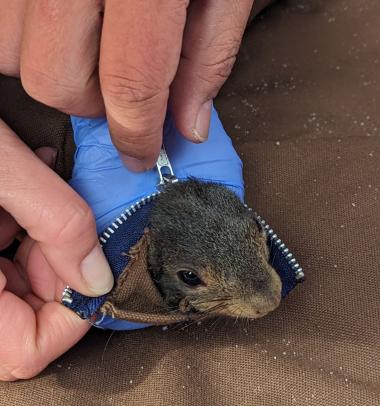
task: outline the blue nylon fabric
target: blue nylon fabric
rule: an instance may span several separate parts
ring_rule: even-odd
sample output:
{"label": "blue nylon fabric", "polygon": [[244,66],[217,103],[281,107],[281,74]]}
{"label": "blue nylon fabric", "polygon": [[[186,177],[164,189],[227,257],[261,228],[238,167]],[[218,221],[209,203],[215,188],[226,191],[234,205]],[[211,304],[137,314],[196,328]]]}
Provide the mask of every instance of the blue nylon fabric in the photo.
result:
{"label": "blue nylon fabric", "polygon": [[150,327],[150,325],[141,323],[132,322],[125,320],[121,320],[115,319],[110,316],[104,316],[99,319],[94,325],[95,326],[102,329],[106,329],[122,331],[129,330],[135,330]]}
{"label": "blue nylon fabric", "polygon": [[[127,265],[129,261],[129,256],[122,254],[128,252],[130,248],[136,244],[144,233],[144,229],[149,225],[149,215],[151,204],[147,204],[139,209],[137,214],[133,215],[120,226],[103,247],[104,253],[110,265],[115,280],[117,281],[120,275]],[[102,305],[105,302],[107,295],[103,295],[98,297],[87,297],[73,290],[72,298],[73,302],[69,307],[80,313],[82,318],[89,319]]]}
{"label": "blue nylon fabric", "polygon": [[[116,281],[128,263],[129,257],[121,254],[126,251],[126,247],[131,247],[136,244],[143,234],[145,227],[149,225],[149,217],[150,209],[153,203],[147,203],[119,227],[116,232],[112,234],[103,248],[106,257],[109,262]],[[268,239],[268,244],[270,247],[270,261],[280,276],[282,283],[282,298],[284,298],[295,288],[297,281],[295,277],[295,273],[282,253],[275,244],[271,244]],[[102,305],[106,298],[106,295],[96,298],[88,298],[74,291],[72,310],[80,311],[85,318],[89,318]],[[118,320],[108,316],[99,318],[95,325],[104,329],[125,330],[129,330],[147,327],[150,325],[130,322],[126,320]]]}
{"label": "blue nylon fabric", "polygon": [[[157,170],[153,169],[144,173],[132,173],[125,167],[111,141],[106,119],[88,119],[71,117],[76,145],[75,163],[70,184],[87,202],[94,212],[98,233],[102,232],[108,226],[127,208],[142,198],[155,192],[159,179]],[[164,127],[164,144],[176,176],[181,180],[193,177],[207,181],[212,181],[224,185],[236,193],[240,199],[244,202],[244,185],[242,171],[242,163],[222,125],[215,110],[212,110],[209,138],[204,144],[194,144],[186,140],[176,129],[170,116],[166,119]],[[113,233],[103,248],[116,280],[128,262],[128,256],[120,255],[134,245],[142,235],[145,228],[148,224],[149,211],[151,204],[147,204],[140,209]],[[283,285],[282,296],[285,297],[296,285],[295,273],[282,255],[274,245],[271,249],[271,258],[282,279]],[[67,306],[81,314],[86,319],[95,314],[105,300],[107,295],[96,298],[85,297],[77,292],[73,292],[73,303]],[[96,327],[118,330],[128,330],[147,327],[146,324],[135,323],[100,315],[95,323]]]}
{"label": "blue nylon fabric", "polygon": [[289,264],[285,257],[275,244],[271,244],[268,240],[268,244],[270,247],[270,254],[269,263],[271,263],[273,267],[279,275],[281,279],[282,283],[282,298],[284,298],[294,289],[298,282],[297,283],[296,275],[294,271]]}

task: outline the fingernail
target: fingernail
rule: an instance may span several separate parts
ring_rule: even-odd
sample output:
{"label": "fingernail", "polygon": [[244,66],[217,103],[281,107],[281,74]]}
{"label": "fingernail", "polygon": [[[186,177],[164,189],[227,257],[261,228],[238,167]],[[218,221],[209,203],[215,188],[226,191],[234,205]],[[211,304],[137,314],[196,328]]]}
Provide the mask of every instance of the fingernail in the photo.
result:
{"label": "fingernail", "polygon": [[155,164],[156,163],[150,163],[147,161],[139,160],[135,158],[122,154],[120,154],[122,160],[129,170],[130,170],[134,172],[143,172],[152,169]]}
{"label": "fingernail", "polygon": [[111,270],[107,261],[104,255],[100,246],[96,245],[93,249],[88,255],[81,263],[81,268],[82,276],[86,283],[89,289],[96,295],[101,295],[107,293],[112,289],[114,282],[113,276]]}
{"label": "fingernail", "polygon": [[195,123],[194,127],[192,130],[192,134],[196,142],[203,142],[207,140],[208,136],[212,106],[212,100],[208,100],[200,107]]}

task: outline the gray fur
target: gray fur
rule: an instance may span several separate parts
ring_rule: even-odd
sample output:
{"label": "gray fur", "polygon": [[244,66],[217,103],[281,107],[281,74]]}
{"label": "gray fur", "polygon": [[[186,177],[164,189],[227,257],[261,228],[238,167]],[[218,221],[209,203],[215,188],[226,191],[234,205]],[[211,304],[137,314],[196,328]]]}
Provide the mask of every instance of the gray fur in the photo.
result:
{"label": "gray fur", "polygon": [[[252,215],[244,206],[235,194],[222,185],[202,182],[192,179],[185,182],[169,185],[156,201],[151,216],[151,241],[148,262],[150,271],[169,306],[178,307],[183,311],[210,311],[224,308],[224,312],[237,316],[233,308],[238,309],[242,315],[249,316],[252,307],[252,317],[259,317],[279,305],[281,284],[277,275],[268,263],[268,254],[265,237]],[[178,278],[177,273],[179,269],[194,270],[206,284],[196,287],[190,287]]]}

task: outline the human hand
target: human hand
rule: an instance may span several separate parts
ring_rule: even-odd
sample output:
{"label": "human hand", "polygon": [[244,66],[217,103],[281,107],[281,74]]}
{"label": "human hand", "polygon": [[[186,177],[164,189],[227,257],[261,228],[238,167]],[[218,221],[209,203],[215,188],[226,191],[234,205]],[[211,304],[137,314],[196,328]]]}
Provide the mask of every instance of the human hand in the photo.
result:
{"label": "human hand", "polygon": [[0,120],[0,135],[2,142],[0,152],[0,250],[8,246],[23,227],[28,235],[22,241],[13,262],[0,257],[0,380],[12,380],[32,377],[41,371],[49,363],[72,346],[86,333],[90,325],[59,303],[63,289],[67,283],[85,295],[94,296],[106,293],[113,286],[113,278],[108,265],[98,244],[93,215],[86,203],[61,179],[43,162],[52,164],[55,160],[54,151],[44,148],[37,152],[42,161],[19,140],[15,134]]}
{"label": "human hand", "polygon": [[114,144],[121,152],[125,162],[130,169],[138,171],[154,166],[162,141],[162,129],[168,101],[177,127],[186,138],[195,142],[201,142],[207,139],[212,101],[232,69],[253,0],[168,0],[164,1],[118,0],[51,0],[17,1],[0,0],[0,72],[16,76],[20,75],[25,90],[37,100],[71,114],[90,117],[106,113]]}

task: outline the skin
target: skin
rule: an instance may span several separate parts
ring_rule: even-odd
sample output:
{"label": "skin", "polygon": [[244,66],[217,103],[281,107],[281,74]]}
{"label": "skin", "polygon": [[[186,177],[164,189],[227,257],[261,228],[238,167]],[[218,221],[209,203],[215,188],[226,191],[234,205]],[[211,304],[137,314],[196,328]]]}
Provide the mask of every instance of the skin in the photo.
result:
{"label": "skin", "polygon": [[[23,239],[13,262],[0,257],[0,342],[0,380],[12,380],[34,376],[81,338],[89,328],[89,324],[58,303],[62,290],[67,283],[92,296],[111,290],[113,282],[110,270],[97,242],[95,224],[91,211],[84,201],[60,178],[48,167],[55,162],[55,152],[47,148],[41,149],[35,154],[23,144],[11,130],[0,120],[0,136],[2,143],[0,150],[0,243],[1,250],[9,245],[23,227],[29,235]],[[83,277],[89,273],[97,278],[92,285]],[[98,274],[103,272],[107,275],[102,281]],[[28,162],[28,167],[24,166],[24,162]]]}
{"label": "skin", "polygon": [[171,107],[177,127],[186,138],[198,142],[207,140],[212,100],[230,74],[254,0],[167,0],[163,1],[117,0],[37,0],[33,1],[15,0],[9,5],[9,0],[0,0],[0,72],[14,76],[20,76],[25,90],[35,99],[71,114],[91,117],[106,113],[114,144],[120,151],[128,167],[133,170],[140,171],[154,166],[161,145],[163,124],[168,102]]}
{"label": "skin", "polygon": [[[161,145],[163,120],[169,103],[177,126],[186,138],[198,143],[207,139],[212,101],[232,69],[253,0],[167,0],[163,1],[117,0],[0,0],[0,73],[20,78],[27,93],[37,100],[67,113],[91,117],[106,114],[109,122],[113,141],[130,170],[142,171],[153,166]],[[0,248],[8,246],[22,227],[29,235],[23,242],[13,263],[0,258],[0,309],[8,309],[0,314],[0,381],[32,377],[69,348],[88,330],[88,325],[56,302],[64,285],[68,284],[82,293],[93,296],[105,293],[112,287],[112,274],[97,243],[94,219],[87,204],[16,137],[5,124],[0,121]],[[54,153],[45,150],[39,153],[45,162],[54,162]]]}

